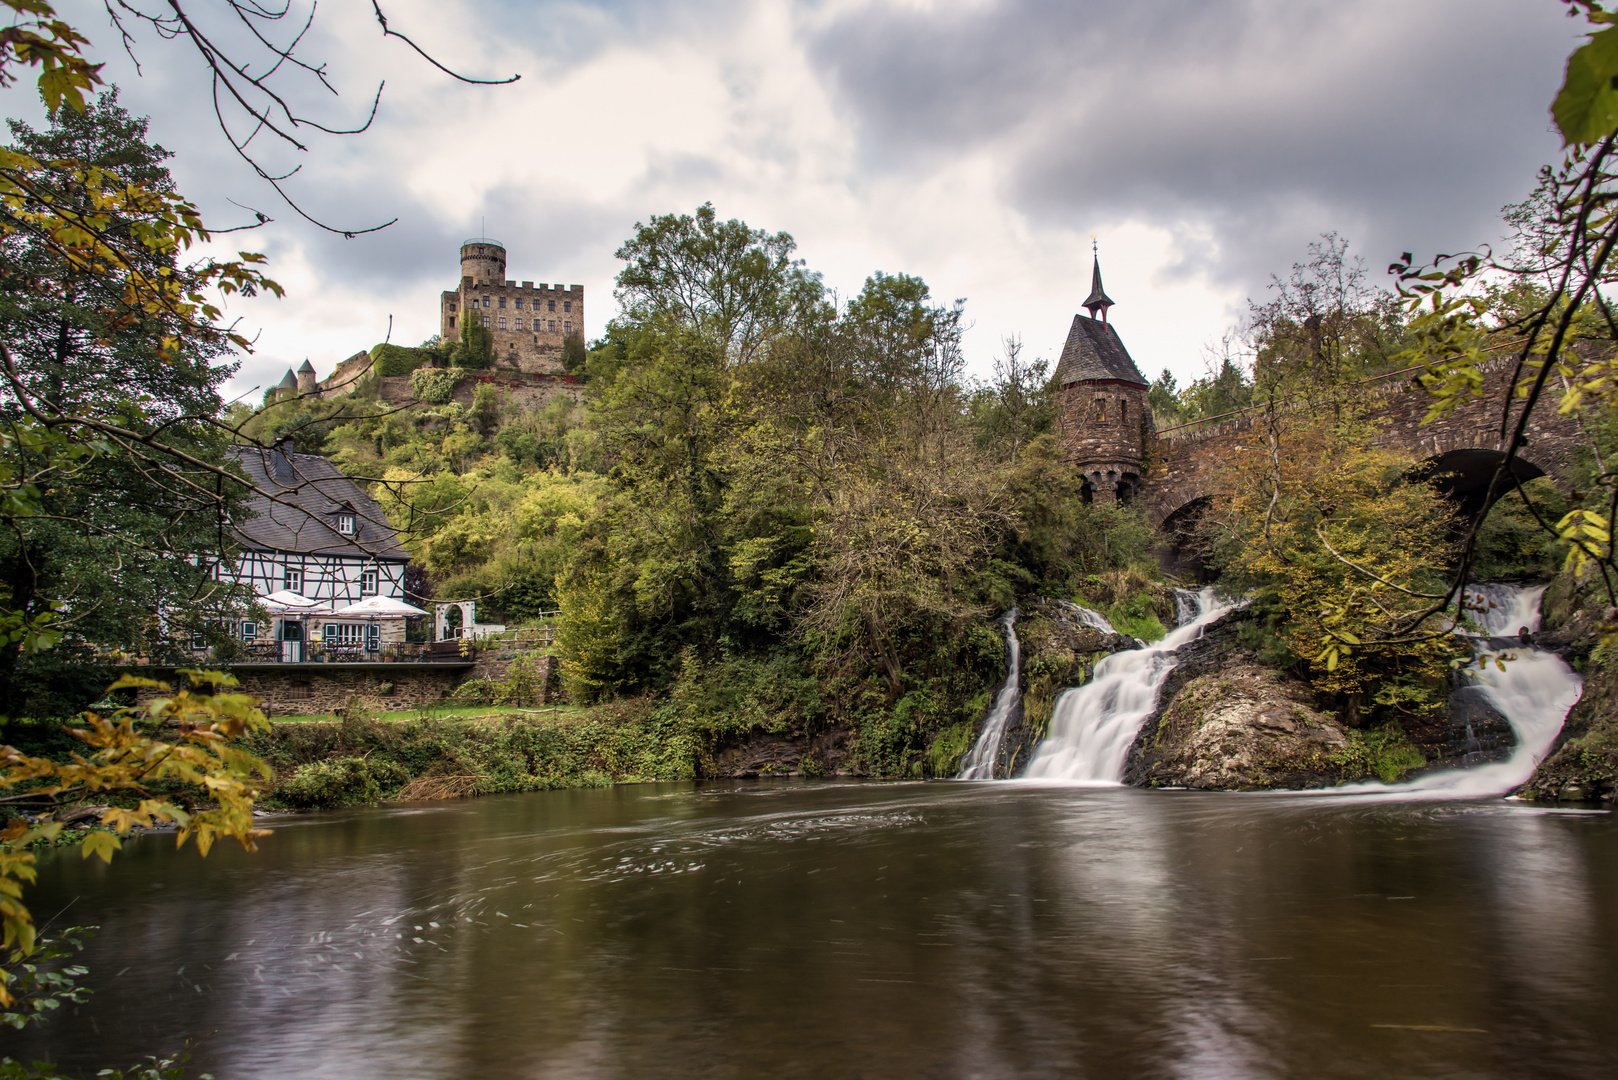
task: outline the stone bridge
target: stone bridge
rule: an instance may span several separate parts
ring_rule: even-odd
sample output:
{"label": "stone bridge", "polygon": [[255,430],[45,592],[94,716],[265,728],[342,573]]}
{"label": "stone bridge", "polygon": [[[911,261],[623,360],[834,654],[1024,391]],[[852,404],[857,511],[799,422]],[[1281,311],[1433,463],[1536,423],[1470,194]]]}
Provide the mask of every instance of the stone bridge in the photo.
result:
{"label": "stone bridge", "polygon": [[[1483,510],[1487,488],[1504,452],[1499,434],[1501,406],[1510,391],[1515,358],[1498,358],[1484,362],[1484,397],[1467,400],[1446,418],[1423,425],[1432,398],[1402,372],[1366,386],[1373,399],[1372,418],[1382,421],[1376,445],[1412,453],[1432,463],[1440,483],[1468,515]],[[1172,532],[1191,523],[1218,492],[1221,464],[1263,438],[1263,414],[1255,409],[1221,422],[1165,430],[1150,442],[1141,495],[1151,524]],[[1571,479],[1581,437],[1577,422],[1556,412],[1556,393],[1541,398],[1514,467],[1520,481],[1548,475],[1562,487]],[[1513,398],[1513,425],[1520,414],[1521,400]]]}

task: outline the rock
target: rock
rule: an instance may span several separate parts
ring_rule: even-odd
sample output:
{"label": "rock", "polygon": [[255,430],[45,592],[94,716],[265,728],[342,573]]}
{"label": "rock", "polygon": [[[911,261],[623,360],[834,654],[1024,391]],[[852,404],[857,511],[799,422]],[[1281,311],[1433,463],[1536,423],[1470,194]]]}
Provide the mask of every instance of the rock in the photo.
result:
{"label": "rock", "polygon": [[1466,767],[1507,758],[1516,744],[1515,734],[1506,718],[1489,704],[1483,688],[1475,684],[1466,684],[1453,690],[1448,700],[1446,737],[1441,749],[1447,764]]}
{"label": "rock", "polygon": [[1562,788],[1558,794],[1558,801],[1577,802],[1586,801],[1587,795],[1583,788],[1575,784],[1568,784]]}
{"label": "rock", "polygon": [[1130,782],[1146,785],[1239,790],[1302,786],[1336,781],[1338,774],[1327,759],[1350,746],[1350,740],[1340,723],[1312,708],[1308,686],[1258,662],[1254,654],[1242,652],[1227,656],[1221,670],[1193,676],[1175,692],[1130,770]]}

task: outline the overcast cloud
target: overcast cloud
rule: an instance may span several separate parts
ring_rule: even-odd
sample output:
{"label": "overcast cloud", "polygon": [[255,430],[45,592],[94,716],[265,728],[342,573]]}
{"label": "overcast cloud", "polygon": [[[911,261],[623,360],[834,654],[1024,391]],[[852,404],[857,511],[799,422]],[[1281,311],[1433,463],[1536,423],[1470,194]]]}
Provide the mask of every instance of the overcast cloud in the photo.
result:
{"label": "overcast cloud", "polygon": [[[153,137],[173,151],[180,186],[220,221],[242,219],[227,199],[261,208],[277,220],[245,242],[268,253],[288,298],[237,303],[233,311],[260,335],[257,352],[244,360],[237,389],[266,385],[307,356],[324,376],[338,360],[383,338],[414,344],[437,329],[438,293],[458,279],[457,244],[483,228],[507,244],[511,278],[585,285],[591,335],[613,314],[614,251],[638,221],[712,200],[721,214],[796,236],[802,256],[846,297],[874,270],[921,274],[940,299],[967,298],[973,369],[984,373],[1006,334],[1052,359],[1089,284],[1091,234],[1098,238],[1116,323],[1143,370],[1196,377],[1211,342],[1324,230],[1340,231],[1377,271],[1404,250],[1429,254],[1497,239],[1499,207],[1523,197],[1557,149],[1546,109],[1580,29],[1554,0],[1216,0],[1122,4],[1092,0],[959,0],[553,3],[399,0],[385,5],[392,23],[463,72],[524,78],[506,88],[459,85],[378,34],[366,4],[322,6],[307,56],[329,61],[341,98],[289,82],[299,104],[330,124],[361,114],[377,79],[388,80],[376,126],[362,136],[313,138],[308,154],[272,151],[273,161],[304,165],[289,186],[310,213],[344,229],[401,219],[382,233],[349,240],[304,223],[246,170],[215,130],[204,71],[180,45],[147,39],[137,49],[145,74],[137,78],[96,2],[63,5],[89,34],[130,109],[153,116]],[[0,94],[9,116],[39,117],[25,92]]]}

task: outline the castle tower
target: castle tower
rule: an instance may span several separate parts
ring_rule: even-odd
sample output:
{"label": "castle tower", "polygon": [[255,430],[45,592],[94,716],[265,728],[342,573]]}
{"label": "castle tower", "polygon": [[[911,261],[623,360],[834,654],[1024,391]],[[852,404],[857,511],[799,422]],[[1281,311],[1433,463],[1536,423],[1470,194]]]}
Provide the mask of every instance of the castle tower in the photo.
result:
{"label": "castle tower", "polygon": [[568,382],[561,356],[565,339],[584,332],[584,295],[582,286],[507,280],[506,248],[499,241],[482,237],[466,240],[460,248],[461,278],[456,288],[441,293],[440,336],[446,343],[459,339],[468,322],[474,322],[489,331],[496,368]]}
{"label": "castle tower", "polygon": [[1147,394],[1150,389],[1106,316],[1114,302],[1104,293],[1097,254],[1093,270],[1091,294],[1084,303],[1089,315],[1076,314],[1056,370],[1059,422],[1059,443],[1066,459],[1085,476],[1085,497],[1095,502],[1131,501],[1140,492],[1148,448],[1154,432]]}
{"label": "castle tower", "polygon": [[299,394],[311,395],[317,392],[317,379],[315,370],[307,358],[297,370],[295,386]]}
{"label": "castle tower", "polygon": [[506,250],[499,241],[486,238],[475,238],[464,242],[460,250],[462,279],[470,278],[475,284],[501,284],[505,283],[506,263]]}

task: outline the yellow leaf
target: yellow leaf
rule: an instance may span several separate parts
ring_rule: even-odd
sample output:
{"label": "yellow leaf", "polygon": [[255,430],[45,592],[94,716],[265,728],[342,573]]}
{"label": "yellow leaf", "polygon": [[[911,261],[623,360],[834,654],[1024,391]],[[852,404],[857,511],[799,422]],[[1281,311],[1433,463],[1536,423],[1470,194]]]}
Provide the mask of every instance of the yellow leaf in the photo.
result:
{"label": "yellow leaf", "polygon": [[110,863],[113,853],[121,849],[122,843],[119,837],[113,833],[96,831],[89,834],[81,844],[81,854],[82,858],[88,858],[92,855],[99,855],[105,862]]}

